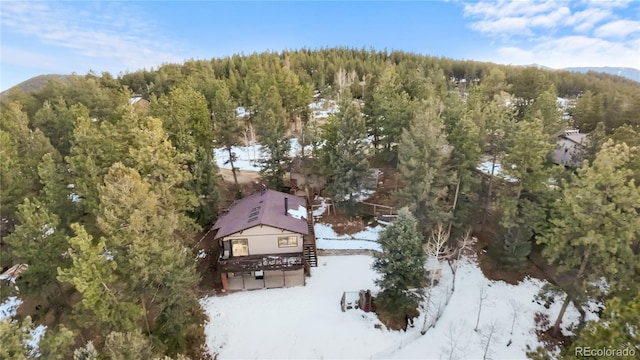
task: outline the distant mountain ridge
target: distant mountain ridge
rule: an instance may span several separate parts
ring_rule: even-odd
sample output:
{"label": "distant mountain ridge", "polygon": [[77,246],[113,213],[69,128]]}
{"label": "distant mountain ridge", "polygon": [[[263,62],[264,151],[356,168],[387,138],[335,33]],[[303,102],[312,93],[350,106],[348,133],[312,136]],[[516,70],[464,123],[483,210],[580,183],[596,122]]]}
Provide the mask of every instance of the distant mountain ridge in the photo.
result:
{"label": "distant mountain ridge", "polygon": [[546,66],[534,63],[535,64],[523,65],[526,67],[535,67],[539,69],[552,71],[556,70],[560,70],[573,72],[586,73],[590,71],[620,76],[640,83],[640,70],[634,68],[624,67],[570,67],[566,68],[556,69]]}
{"label": "distant mountain ridge", "polygon": [[575,72],[586,73],[590,71],[605,73],[620,76],[640,83],[640,70],[634,68],[622,67],[571,67],[562,69],[563,70]]}
{"label": "distant mountain ridge", "polygon": [[48,81],[52,81],[59,80],[57,81],[67,82],[73,77],[79,75],[71,75],[49,74],[44,75],[40,75],[33,77],[18,84],[0,93],[0,99],[4,98],[10,91],[15,89],[19,89],[26,93],[36,91],[40,89],[46,85]]}
{"label": "distant mountain ridge", "polygon": [[[620,76],[640,83],[640,70],[634,68],[622,67],[574,67],[559,69],[555,69],[539,64],[531,64],[523,66],[528,67],[536,67],[545,70],[560,70],[584,73],[591,71],[603,73]],[[58,80],[64,82],[68,81],[72,78],[80,75],[47,74],[33,77],[18,84],[4,91],[0,92],[0,99],[3,99],[12,89],[19,89],[26,93],[37,91],[46,85],[48,81],[53,81]]]}

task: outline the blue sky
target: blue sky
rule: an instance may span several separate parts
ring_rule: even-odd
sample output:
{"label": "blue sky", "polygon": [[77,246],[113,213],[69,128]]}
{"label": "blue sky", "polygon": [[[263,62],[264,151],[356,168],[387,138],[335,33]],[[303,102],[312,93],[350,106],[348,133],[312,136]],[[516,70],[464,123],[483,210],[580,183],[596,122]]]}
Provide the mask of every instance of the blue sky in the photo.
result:
{"label": "blue sky", "polygon": [[186,59],[207,59],[257,51],[341,46],[401,50],[435,56],[522,65],[535,63],[555,68],[578,66],[616,66],[640,68],[640,1],[495,1],[430,1],[392,2],[370,1],[222,2],[216,1],[176,2],[167,1],[109,2],[42,2],[0,1],[0,90],[4,90],[33,76],[54,73],[66,74],[109,71],[115,76],[121,72],[154,67],[169,62],[180,62]]}

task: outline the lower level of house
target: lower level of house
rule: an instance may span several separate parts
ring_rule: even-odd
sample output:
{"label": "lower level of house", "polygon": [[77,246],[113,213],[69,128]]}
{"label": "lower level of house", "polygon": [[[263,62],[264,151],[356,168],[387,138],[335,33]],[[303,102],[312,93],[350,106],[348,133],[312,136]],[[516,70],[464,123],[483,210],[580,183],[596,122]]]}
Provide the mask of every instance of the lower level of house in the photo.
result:
{"label": "lower level of house", "polygon": [[238,272],[223,272],[221,275],[223,288],[226,290],[248,290],[266,288],[278,288],[305,285],[305,278],[304,269],[261,270]]}

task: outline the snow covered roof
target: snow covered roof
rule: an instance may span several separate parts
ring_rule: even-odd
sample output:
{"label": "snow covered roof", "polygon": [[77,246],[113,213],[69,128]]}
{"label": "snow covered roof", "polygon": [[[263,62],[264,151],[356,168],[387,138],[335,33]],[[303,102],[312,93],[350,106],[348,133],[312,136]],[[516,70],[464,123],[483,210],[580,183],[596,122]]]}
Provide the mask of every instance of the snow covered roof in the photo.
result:
{"label": "snow covered roof", "polygon": [[585,141],[587,137],[587,134],[581,133],[577,130],[567,130],[562,133],[561,133],[560,137],[571,141],[577,144],[584,145],[586,141]]}
{"label": "snow covered roof", "polygon": [[0,274],[0,280],[6,280],[11,282],[15,282],[16,279],[28,268],[28,264],[18,264],[11,267],[4,272],[5,273]]}
{"label": "snow covered roof", "polygon": [[218,230],[215,239],[221,238],[247,229],[259,225],[265,225],[290,231],[301,234],[308,234],[308,224],[306,218],[306,211],[304,199],[293,195],[271,190],[257,192],[240,200],[233,204],[227,213],[218,219],[212,228]]}

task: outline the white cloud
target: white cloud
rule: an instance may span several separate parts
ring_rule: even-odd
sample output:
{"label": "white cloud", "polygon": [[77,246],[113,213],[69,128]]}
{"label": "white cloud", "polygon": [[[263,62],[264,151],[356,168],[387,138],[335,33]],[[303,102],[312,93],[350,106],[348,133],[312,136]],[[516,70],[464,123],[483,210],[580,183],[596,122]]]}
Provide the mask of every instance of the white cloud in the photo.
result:
{"label": "white cloud", "polygon": [[612,16],[612,12],[608,9],[592,8],[587,8],[587,9],[580,11],[575,12],[572,16],[568,18],[567,23],[570,25],[574,25],[574,30],[580,32],[585,32],[590,30],[598,23]]}
{"label": "white cloud", "polygon": [[574,2],[552,1],[499,1],[483,0],[476,3],[464,5],[464,16],[470,19],[469,28],[495,38],[495,48],[488,51],[484,56],[487,61],[524,65],[536,63],[557,68],[576,66],[609,66],[640,67],[640,43],[637,34],[640,30],[640,22],[631,14],[638,11],[636,3],[628,1],[592,1]]}
{"label": "white cloud", "polygon": [[508,33],[513,34],[515,33],[528,35],[532,34],[527,25],[528,21],[525,19],[517,17],[508,17],[495,20],[479,21],[471,24],[471,28],[484,33],[495,34],[499,34]]}
{"label": "white cloud", "polygon": [[[29,39],[34,39],[52,49],[65,49],[77,57],[74,62],[78,64],[94,62],[100,64],[111,64],[111,68],[121,69],[128,68],[133,69],[156,66],[164,62],[175,62],[182,61],[184,57],[175,55],[174,50],[177,46],[154,30],[154,26],[144,19],[138,18],[140,12],[127,3],[125,8],[121,4],[111,3],[82,3],[82,9],[77,3],[72,7],[64,3],[26,2],[3,3],[0,17],[5,38],[10,33]],[[7,44],[3,41],[3,63],[18,63],[30,50],[24,48],[19,51],[15,42],[7,54]],[[86,69],[75,69],[80,72]]]}
{"label": "white cloud", "polygon": [[584,36],[576,35],[546,40],[529,49],[524,49],[516,47],[502,47],[497,50],[498,62],[517,65],[539,64],[556,68],[587,66],[639,67],[640,63],[640,55],[638,51],[640,47],[640,40],[627,45]]}
{"label": "white cloud", "polygon": [[624,37],[632,33],[640,31],[640,21],[628,20],[619,20],[610,22],[599,27],[593,33],[598,37]]}
{"label": "white cloud", "polygon": [[540,13],[545,13],[549,10],[556,8],[558,4],[554,1],[547,1],[542,3],[538,2],[510,1],[501,0],[499,1],[482,1],[472,4],[466,4],[464,7],[465,15],[470,16],[486,18],[495,18],[519,16],[530,17]]}

